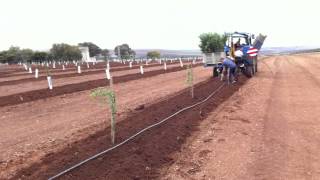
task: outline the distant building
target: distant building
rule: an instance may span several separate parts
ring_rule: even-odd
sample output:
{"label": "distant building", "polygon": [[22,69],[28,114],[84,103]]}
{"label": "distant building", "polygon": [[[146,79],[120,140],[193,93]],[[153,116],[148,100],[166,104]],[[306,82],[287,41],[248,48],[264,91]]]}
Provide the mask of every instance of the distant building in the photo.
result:
{"label": "distant building", "polygon": [[79,47],[80,52],[81,50],[82,57],[82,61],[87,62],[96,62],[96,58],[94,57],[90,57],[89,48],[87,47]]}

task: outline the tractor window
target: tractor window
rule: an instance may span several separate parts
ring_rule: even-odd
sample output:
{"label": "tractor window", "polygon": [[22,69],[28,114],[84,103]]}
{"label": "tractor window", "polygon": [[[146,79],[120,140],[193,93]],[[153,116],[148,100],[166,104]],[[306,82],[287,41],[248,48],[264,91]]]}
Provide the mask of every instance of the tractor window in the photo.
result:
{"label": "tractor window", "polygon": [[249,40],[250,42],[249,37],[242,35],[244,36],[240,35],[233,35],[229,36],[226,42],[226,46],[231,47],[231,44],[235,44],[234,45],[238,43],[239,46],[237,47],[240,47],[246,45],[251,45],[251,41],[250,43]]}
{"label": "tractor window", "polygon": [[243,37],[238,38],[237,36],[237,38],[233,38],[232,42],[234,43],[232,44],[235,44],[239,42],[240,45],[247,45],[250,43],[246,41],[248,40],[247,39]]}

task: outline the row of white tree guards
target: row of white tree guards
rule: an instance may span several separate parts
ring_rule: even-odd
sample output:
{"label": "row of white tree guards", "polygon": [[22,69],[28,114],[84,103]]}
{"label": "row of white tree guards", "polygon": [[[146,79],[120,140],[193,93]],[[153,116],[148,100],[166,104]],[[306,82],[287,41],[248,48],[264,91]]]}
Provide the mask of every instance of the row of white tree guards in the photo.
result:
{"label": "row of white tree guards", "polygon": [[[132,68],[134,63],[135,64],[140,65],[139,71],[143,76],[144,72],[144,65],[149,65],[150,62],[154,60],[160,64],[164,64],[163,65],[164,70],[167,70],[167,63],[171,63],[179,61],[180,65],[180,67],[184,67],[184,62],[192,62],[192,64],[196,64],[197,61],[202,61],[203,63],[203,58],[201,57],[187,57],[185,58],[170,58],[148,59],[129,59],[125,60],[117,59],[112,60],[112,62],[117,62],[125,64],[129,64],[129,68]],[[19,62],[18,64],[24,67],[24,69],[29,72],[28,73],[32,74],[33,70],[31,65],[36,65],[44,67],[48,68],[47,69],[47,75],[48,87],[51,91],[53,88],[53,84],[52,77],[49,72],[48,74],[50,68],[55,69],[57,68],[57,63],[60,67],[61,65],[62,70],[65,70],[65,66],[67,66],[70,64],[75,64],[73,65],[77,67],[77,73],[81,74],[82,73],[81,68],[81,64],[87,63],[86,64],[88,70],[90,67],[90,62],[93,66],[97,63],[96,62],[92,62],[72,61],[50,61],[46,62],[32,62],[29,64]],[[112,76],[111,77],[110,70],[110,61],[107,61],[106,64],[105,74],[107,79],[110,80]],[[38,78],[39,78],[39,68],[36,67],[34,71],[35,76],[33,77]]]}

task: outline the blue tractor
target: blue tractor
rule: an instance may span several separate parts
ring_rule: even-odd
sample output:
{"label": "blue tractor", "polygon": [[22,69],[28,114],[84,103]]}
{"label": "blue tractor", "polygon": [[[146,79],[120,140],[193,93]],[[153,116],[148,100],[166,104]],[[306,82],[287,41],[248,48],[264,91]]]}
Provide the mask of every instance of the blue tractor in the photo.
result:
{"label": "blue tractor", "polygon": [[213,76],[216,77],[221,73],[222,68],[222,64],[217,60],[223,57],[229,57],[234,58],[238,70],[240,71],[248,77],[252,77],[256,73],[258,69],[258,52],[261,48],[266,37],[260,34],[256,38],[254,34],[241,32],[234,32],[232,33],[225,33],[226,40],[223,53],[214,53],[213,57],[208,58],[209,56],[205,54],[205,66],[213,66]]}

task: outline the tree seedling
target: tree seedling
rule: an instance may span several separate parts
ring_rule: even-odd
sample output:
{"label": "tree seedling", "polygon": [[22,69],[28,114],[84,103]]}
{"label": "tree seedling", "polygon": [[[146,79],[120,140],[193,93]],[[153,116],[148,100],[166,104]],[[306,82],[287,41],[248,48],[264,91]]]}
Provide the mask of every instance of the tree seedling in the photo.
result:
{"label": "tree seedling", "polygon": [[116,104],[116,97],[114,92],[112,89],[108,89],[100,87],[92,91],[90,95],[92,97],[99,98],[103,102],[107,102],[109,105],[111,113],[111,141],[113,145],[115,142],[115,132],[116,132],[115,128]]}

